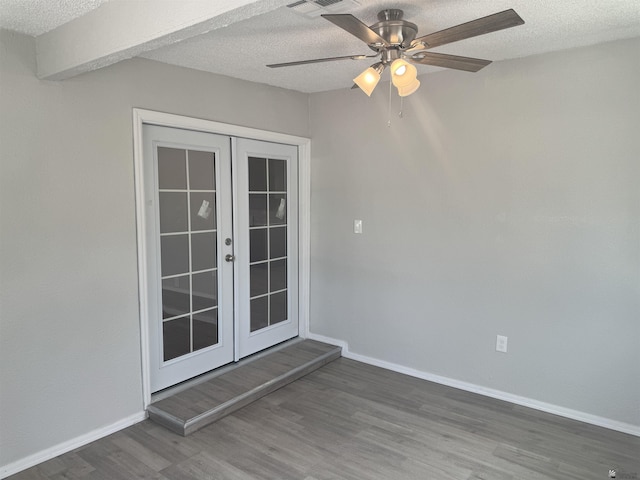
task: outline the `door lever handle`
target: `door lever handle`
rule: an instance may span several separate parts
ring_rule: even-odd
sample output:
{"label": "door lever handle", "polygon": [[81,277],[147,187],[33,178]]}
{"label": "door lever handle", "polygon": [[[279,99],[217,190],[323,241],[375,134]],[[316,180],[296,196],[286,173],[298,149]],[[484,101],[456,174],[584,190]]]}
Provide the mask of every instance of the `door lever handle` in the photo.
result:
{"label": "door lever handle", "polygon": [[235,260],[235,256],[231,254],[226,254],[225,259],[226,262],[233,262]]}

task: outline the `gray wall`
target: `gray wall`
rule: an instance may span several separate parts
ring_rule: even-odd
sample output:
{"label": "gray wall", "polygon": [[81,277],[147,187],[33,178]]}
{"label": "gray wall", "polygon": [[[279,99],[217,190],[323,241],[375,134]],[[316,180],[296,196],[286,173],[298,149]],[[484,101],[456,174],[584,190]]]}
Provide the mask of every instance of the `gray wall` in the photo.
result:
{"label": "gray wall", "polygon": [[[387,85],[380,85],[371,98],[350,90],[311,95],[309,126],[309,96],[143,60],[130,61],[59,83],[36,80],[32,38],[1,32],[0,45],[0,465],[8,464],[138,413],[142,409],[136,259],[131,107],[139,107],[312,137],[312,332],[348,341],[352,352],[640,426],[639,290],[640,278],[640,142],[637,129],[640,118],[638,39],[492,65],[481,73],[446,72],[423,77],[420,91],[405,101],[405,116],[387,128]],[[509,335],[509,354],[494,353],[495,334]],[[364,235],[351,234],[354,218],[364,219]]]}
{"label": "gray wall", "polygon": [[62,82],[43,82],[36,79],[33,39],[3,31],[0,35],[0,293],[0,467],[118,421],[142,411],[141,372],[137,285],[132,129],[132,107],[140,107],[308,137],[308,95],[142,60],[130,61]]}
{"label": "gray wall", "polygon": [[[344,90],[311,95],[312,168],[311,329],[315,333],[347,341],[354,353],[640,427],[640,58],[640,38],[493,64],[477,74],[447,71],[421,77],[421,90],[405,100],[404,118],[399,119],[396,94],[391,128],[387,126],[388,84],[380,84],[370,99],[358,91]],[[509,336],[509,353],[495,353],[496,334]],[[353,219],[363,219],[364,234],[353,235]]]}

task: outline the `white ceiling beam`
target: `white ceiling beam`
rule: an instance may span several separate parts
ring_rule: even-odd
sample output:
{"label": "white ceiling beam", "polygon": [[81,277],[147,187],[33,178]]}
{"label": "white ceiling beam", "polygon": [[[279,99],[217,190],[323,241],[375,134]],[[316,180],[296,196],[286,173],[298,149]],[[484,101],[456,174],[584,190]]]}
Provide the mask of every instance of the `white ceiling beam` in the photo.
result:
{"label": "white ceiling beam", "polygon": [[267,12],[287,4],[292,0],[162,0],[148,1],[112,0],[84,15],[36,38],[37,62],[37,72],[39,79],[62,80],[134,57],[141,53],[175,43]]}

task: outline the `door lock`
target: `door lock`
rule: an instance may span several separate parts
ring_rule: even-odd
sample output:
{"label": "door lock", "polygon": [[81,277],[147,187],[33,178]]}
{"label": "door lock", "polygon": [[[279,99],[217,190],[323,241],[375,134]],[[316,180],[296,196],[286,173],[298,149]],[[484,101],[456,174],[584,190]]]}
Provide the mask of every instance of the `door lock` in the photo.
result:
{"label": "door lock", "polygon": [[225,261],[228,262],[233,262],[235,260],[235,256],[231,254],[226,254],[225,257]]}

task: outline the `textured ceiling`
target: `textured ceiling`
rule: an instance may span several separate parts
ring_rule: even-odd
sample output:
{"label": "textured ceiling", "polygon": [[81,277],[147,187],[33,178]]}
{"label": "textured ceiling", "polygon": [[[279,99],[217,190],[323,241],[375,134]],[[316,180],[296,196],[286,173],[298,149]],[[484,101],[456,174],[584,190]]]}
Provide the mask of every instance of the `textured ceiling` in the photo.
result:
{"label": "textured ceiling", "polygon": [[[309,19],[283,7],[269,13],[240,22],[223,29],[145,54],[146,58],[306,92],[314,92],[351,87],[353,78],[368,66],[373,60],[343,61],[273,69],[265,68],[266,64],[324,57],[372,53],[364,43],[321,17]],[[402,8],[406,19],[418,25],[418,36],[427,34],[513,7],[525,21],[525,25],[465,40],[437,48],[432,51],[498,61],[640,35],[640,1],[635,0],[407,0],[402,2],[385,0],[361,0],[361,6],[348,11],[368,25],[377,22],[377,12],[386,8]],[[419,74],[436,71],[436,67],[418,66]],[[460,71],[459,75],[473,75]]]}
{"label": "textured ceiling", "polygon": [[[228,26],[143,54],[145,58],[305,92],[315,92],[350,87],[353,78],[375,60],[351,60],[273,69],[266,68],[266,64],[325,57],[372,53],[364,43],[321,17],[307,18],[285,7],[233,23]],[[640,36],[640,0],[404,0],[359,0],[360,6],[355,5],[347,11],[369,25],[377,21],[377,11],[388,8],[399,8],[405,11],[405,19],[418,25],[420,36],[511,8],[525,20],[524,25],[434,48],[433,51],[497,61],[626,38]],[[0,26],[33,35],[37,35],[99,6],[104,0],[0,0]],[[437,70],[433,67],[418,66],[419,75]],[[172,3],[165,0],[161,4],[165,8]],[[474,75],[459,71],[458,75]]]}
{"label": "textured ceiling", "polygon": [[0,28],[21,32],[33,36],[40,35],[87,13],[110,0],[0,0]]}

